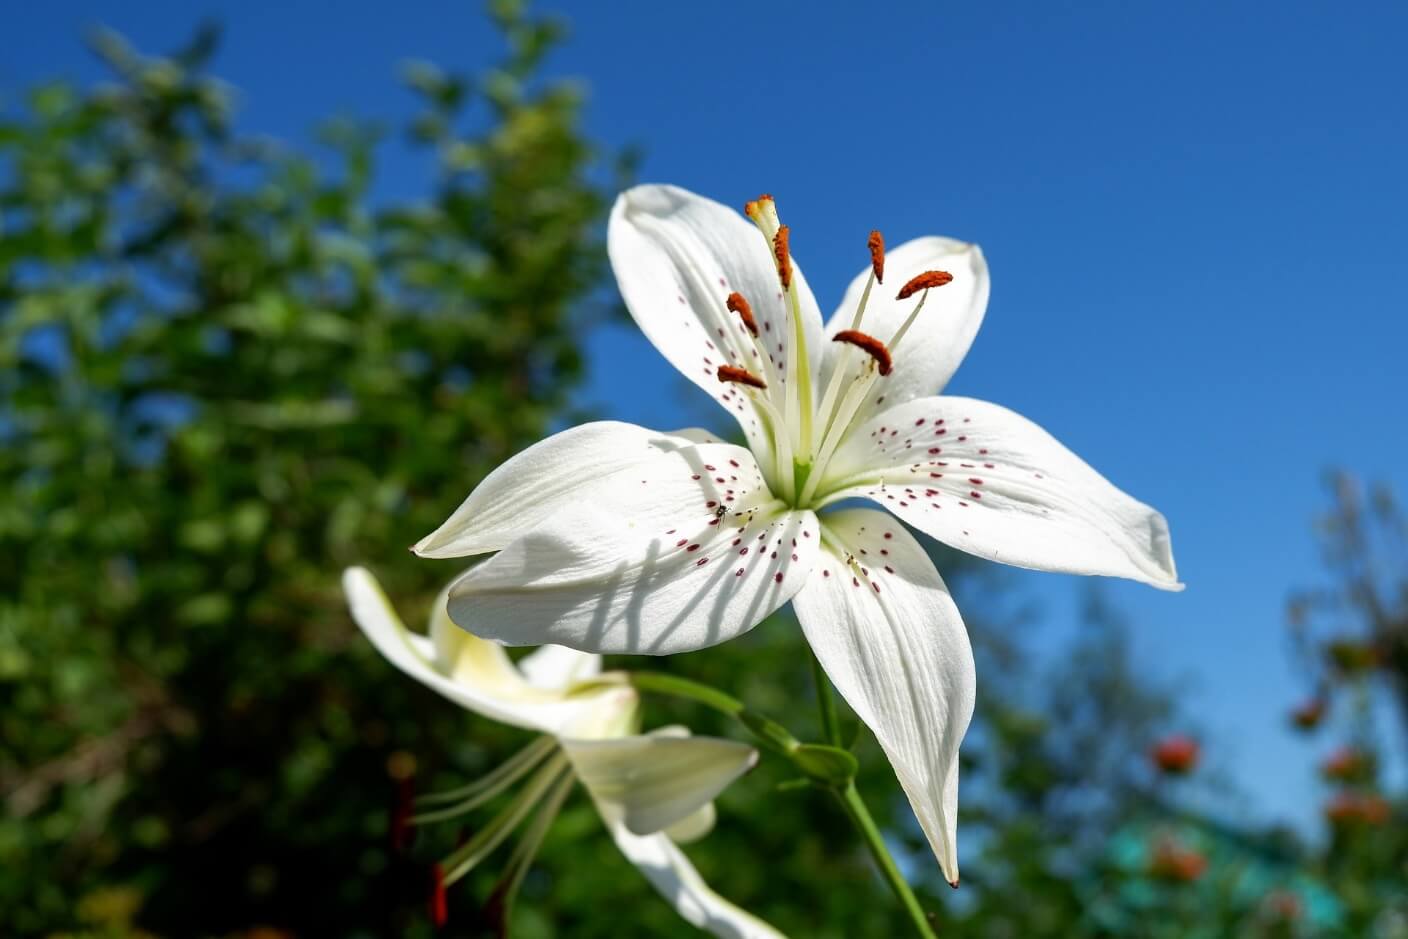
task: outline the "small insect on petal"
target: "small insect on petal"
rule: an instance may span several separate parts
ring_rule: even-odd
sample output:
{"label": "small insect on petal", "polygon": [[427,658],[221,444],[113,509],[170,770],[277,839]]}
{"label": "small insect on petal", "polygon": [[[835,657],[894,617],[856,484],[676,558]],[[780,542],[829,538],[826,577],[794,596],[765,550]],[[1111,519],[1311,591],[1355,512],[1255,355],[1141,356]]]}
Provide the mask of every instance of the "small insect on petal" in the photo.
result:
{"label": "small insect on petal", "polygon": [[870,233],[868,240],[868,247],[871,258],[872,268],[877,282],[883,284],[884,262],[884,243],[883,236],[877,229]]}
{"label": "small insect on petal", "polygon": [[738,314],[741,320],[752,336],[757,337],[759,333],[758,326],[750,305],[746,299],[738,292],[732,292],[726,300],[727,309]]}
{"label": "small insect on petal", "polygon": [[746,385],[760,389],[766,389],[767,386],[763,379],[743,368],[725,365],[718,368],[717,376],[721,382],[732,382]]}
{"label": "small insect on petal", "polygon": [[842,342],[856,346],[872,356],[877,365],[880,375],[885,376],[889,375],[892,369],[892,360],[890,352],[883,342],[867,334],[854,330],[844,330],[839,332],[833,337],[833,341]]}
{"label": "small insect on petal", "polygon": [[953,281],[953,275],[943,271],[926,271],[910,279],[900,290],[897,296],[897,300],[903,300],[922,290],[945,285]]}

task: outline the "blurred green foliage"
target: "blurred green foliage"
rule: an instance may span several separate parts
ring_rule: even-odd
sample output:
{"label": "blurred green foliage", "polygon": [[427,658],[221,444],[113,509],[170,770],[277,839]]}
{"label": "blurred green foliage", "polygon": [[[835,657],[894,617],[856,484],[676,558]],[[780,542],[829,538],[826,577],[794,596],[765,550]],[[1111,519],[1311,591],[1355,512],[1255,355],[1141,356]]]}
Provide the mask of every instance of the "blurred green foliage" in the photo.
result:
{"label": "blurred green foliage", "polygon": [[[354,120],[328,123],[316,156],[235,131],[231,91],[207,71],[216,35],[206,29],[170,58],[144,58],[111,34],[94,39],[113,81],[91,89],[47,84],[0,118],[0,638],[0,931],[6,935],[213,936],[426,935],[426,867],[456,842],[457,826],[429,827],[405,853],[388,844],[388,810],[408,772],[423,791],[457,786],[513,753],[529,736],[467,715],[390,669],[350,625],[337,581],[345,564],[369,563],[413,622],[455,566],[414,560],[403,548],[433,528],[485,472],[566,418],[585,328],[614,309],[604,293],[603,213],[626,165],[584,138],[574,86],[542,78],[542,62],[562,28],[502,0],[489,9],[506,42],[504,60],[466,78],[420,63],[405,72],[420,105],[403,134],[425,157],[428,185],[416,200],[376,199],[376,156],[384,134]],[[1336,823],[1325,846],[1212,820],[1202,782],[1161,777],[1145,757],[1154,739],[1185,724],[1171,687],[1157,687],[1132,661],[1121,618],[1093,593],[1078,641],[1052,670],[1032,663],[1020,638],[1032,624],[1000,570],[945,552],[937,559],[959,595],[978,649],[982,694],[964,757],[964,888],[944,885],[878,746],[848,717],[867,797],[944,937],[1405,935],[1403,809],[1385,798],[1376,774],[1341,787],[1386,806]],[[721,797],[718,829],[689,852],[715,889],[797,937],[903,936],[906,922],[837,808],[819,791],[787,790],[788,766],[770,759]],[[576,796],[554,826],[514,908],[516,936],[672,936],[691,932],[612,847],[590,805]],[[735,643],[649,665],[715,684],[816,740],[809,669],[795,623],[779,615]],[[498,876],[491,863],[451,891],[449,935],[476,935],[493,925],[480,912]],[[701,732],[738,733],[715,714],[651,697],[647,725],[679,720]],[[1402,650],[1368,658],[1326,643],[1331,680],[1363,682]],[[1391,608],[1354,635],[1408,621]]]}
{"label": "blurred green foliage", "polygon": [[7,811],[0,829],[0,903],[7,931],[31,932],[84,918],[83,898],[102,885],[132,887],[154,931],[216,933],[266,922],[314,933],[390,928],[396,917],[382,837],[388,751],[403,746],[432,761],[466,745],[464,718],[399,680],[350,629],[337,581],[341,566],[373,557],[400,594],[427,594],[439,573],[416,564],[404,548],[440,521],[447,499],[549,428],[583,369],[577,339],[605,268],[599,230],[613,168],[579,133],[580,95],[568,84],[533,81],[558,28],[501,3],[493,11],[507,43],[506,60],[471,81],[422,64],[407,70],[421,108],[407,132],[435,174],[422,199],[377,204],[371,197],[378,133],[346,120],[323,128],[328,154],[317,159],[235,132],[231,91],[205,71],[215,38],[207,29],[171,58],[143,58],[110,33],[93,42],[114,80],[91,90],[46,84],[0,124],[0,622],[0,785]]}

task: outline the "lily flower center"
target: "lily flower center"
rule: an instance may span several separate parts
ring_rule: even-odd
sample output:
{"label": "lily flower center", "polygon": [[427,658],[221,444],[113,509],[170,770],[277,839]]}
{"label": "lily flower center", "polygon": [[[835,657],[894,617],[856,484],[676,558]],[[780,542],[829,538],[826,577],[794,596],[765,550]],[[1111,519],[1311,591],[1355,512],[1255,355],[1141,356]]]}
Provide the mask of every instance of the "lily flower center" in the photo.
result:
{"label": "lily flower center", "polygon": [[[746,204],[745,211],[762,235],[776,270],[787,317],[787,342],[776,347],[782,357],[774,385],[745,368],[727,365],[717,367],[719,381],[738,384],[763,418],[773,452],[758,455],[776,495],[782,501],[798,509],[817,508],[833,488],[826,470],[841,444],[867,416],[871,391],[893,371],[899,346],[926,303],[929,290],[953,281],[951,273],[927,270],[911,278],[897,294],[898,301],[919,295],[914,308],[893,335],[884,339],[861,331],[873,286],[883,283],[885,254],[882,233],[872,230],[867,241],[872,267],[850,326],[832,337],[841,347],[826,378],[818,402],[814,397],[814,375],[790,253],[791,230],[780,222],[774,199],[766,194]],[[776,362],[759,331],[749,299],[734,291],[725,300],[726,309],[738,315],[753,343],[754,357],[763,362]]]}

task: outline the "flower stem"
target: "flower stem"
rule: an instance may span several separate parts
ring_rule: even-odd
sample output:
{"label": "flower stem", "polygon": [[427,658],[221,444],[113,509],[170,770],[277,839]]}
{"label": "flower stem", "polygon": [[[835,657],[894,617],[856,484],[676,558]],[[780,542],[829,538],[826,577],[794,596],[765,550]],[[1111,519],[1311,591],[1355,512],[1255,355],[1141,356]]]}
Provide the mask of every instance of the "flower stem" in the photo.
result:
{"label": "flower stem", "polygon": [[[670,695],[697,702],[738,720],[767,746],[806,769],[798,755],[808,750],[781,725],[749,709],[739,700],[715,688],[667,673],[633,671],[614,677],[616,681],[624,680],[641,691]],[[910,917],[921,939],[937,939],[921,906],[899,870],[851,778],[843,784],[822,782],[820,777],[812,775],[812,784],[829,790],[838,800],[874,859],[881,873]],[[840,747],[839,722],[829,682],[813,654],[812,664],[822,722],[831,747]],[[613,677],[604,675],[599,681],[612,681]]]}
{"label": "flower stem", "polygon": [[703,704],[738,720],[763,743],[775,751],[790,758],[800,745],[796,738],[783,726],[763,715],[749,709],[739,700],[715,688],[677,676],[658,672],[632,671],[626,674],[628,682],[638,690],[676,696]]}
{"label": "flower stem", "polygon": [[809,650],[809,656],[824,736],[827,742],[833,746],[842,747],[839,719],[829,680],[814,652]]}
{"label": "flower stem", "polygon": [[746,708],[741,701],[715,688],[688,679],[665,673],[633,670],[627,674],[628,682],[639,690],[670,695],[695,701],[735,718]]}
{"label": "flower stem", "polygon": [[[923,910],[890,854],[877,827],[852,779],[843,787],[831,787],[831,791],[838,799],[859,835],[866,844],[881,873],[912,920],[919,935],[925,939],[934,939],[934,933]],[[829,680],[814,652],[809,650],[813,676],[822,725],[828,742],[835,747],[842,747],[838,715]]]}
{"label": "flower stem", "polygon": [[924,939],[937,939],[918,900],[903,877],[884,843],[882,836],[853,782],[842,789],[832,790],[856,829],[866,844],[882,875],[908,914],[918,935]]}

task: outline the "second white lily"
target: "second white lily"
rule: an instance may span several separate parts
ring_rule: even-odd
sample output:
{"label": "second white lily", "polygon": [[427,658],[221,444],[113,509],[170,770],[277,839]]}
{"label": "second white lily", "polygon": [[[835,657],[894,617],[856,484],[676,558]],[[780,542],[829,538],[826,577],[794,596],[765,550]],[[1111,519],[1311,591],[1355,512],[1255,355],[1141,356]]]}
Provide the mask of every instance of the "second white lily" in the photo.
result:
{"label": "second white lily", "polygon": [[[643,332],[672,363],[738,420],[749,447],[720,443],[703,431],[661,433],[622,423],[592,423],[558,434],[516,456],[485,479],[443,525],[414,547],[427,558],[499,553],[463,576],[450,590],[451,618],[505,644],[555,643],[597,652],[665,654],[694,650],[739,636],[789,599],[825,672],[885,749],[948,880],[957,883],[956,816],[959,746],[971,718],[975,689],[973,657],[960,615],[924,548],[888,514],[861,507],[820,512],[845,500],[868,499],[944,543],[993,560],[1043,570],[1128,577],[1163,588],[1178,589],[1168,530],[1162,515],[1117,489],[1038,426],[1003,407],[967,398],[933,396],[957,368],[982,321],[989,291],[986,263],[977,246],[942,238],[919,238],[886,255],[878,232],[870,235],[871,266],[855,278],[826,329],[769,196],[747,205],[751,224],[723,205],[671,186],[639,186],[620,196],[611,216],[608,250],[624,299]],[[899,291],[876,291],[887,275]]]}
{"label": "second white lily", "polygon": [[677,845],[706,835],[714,824],[713,798],[756,762],[757,752],[742,742],[691,735],[682,727],[663,728],[647,735],[635,734],[640,705],[636,691],[627,685],[590,685],[600,672],[600,656],[547,645],[514,664],[499,646],[470,634],[448,621],[443,592],[433,608],[427,635],[408,631],[372,575],[363,568],[350,568],[342,582],[355,621],[380,652],[397,668],[459,705],[491,719],[546,734],[489,775],[462,790],[434,798],[450,805],[420,815],[424,821],[457,815],[500,794],[520,780],[529,779],[506,809],[450,857],[443,877],[450,883],[484,859],[536,808],[537,812],[508,866],[507,883],[520,879],[575,779],[581,779],[618,847],[686,921],[723,939],[783,939],[775,929],[713,892]]}

